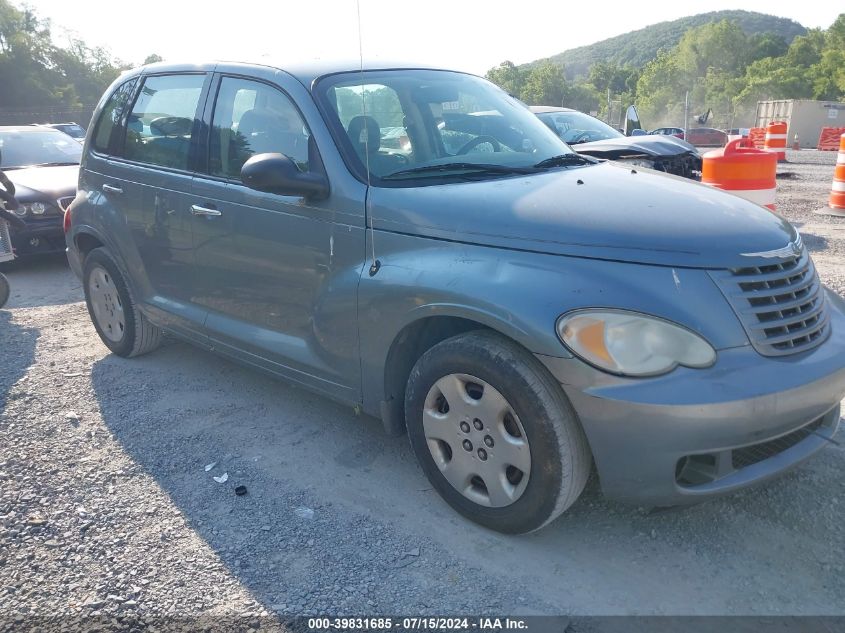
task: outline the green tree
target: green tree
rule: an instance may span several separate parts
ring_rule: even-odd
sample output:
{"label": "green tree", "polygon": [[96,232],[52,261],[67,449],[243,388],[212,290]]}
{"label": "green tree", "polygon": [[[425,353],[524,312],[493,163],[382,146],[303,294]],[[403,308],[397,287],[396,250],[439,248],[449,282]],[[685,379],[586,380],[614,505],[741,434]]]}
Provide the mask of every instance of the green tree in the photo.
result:
{"label": "green tree", "polygon": [[810,71],[813,83],[813,94],[815,98],[826,100],[837,100],[845,96],[845,14],[841,14],[824,35],[825,40],[820,60],[811,66]]}
{"label": "green tree", "polygon": [[6,0],[0,0],[0,76],[3,80],[3,87],[0,91],[0,107],[29,108],[35,109],[46,106],[65,106],[70,108],[96,103],[107,86],[117,77],[123,66],[102,49],[89,47],[79,39],[73,39],[66,48],[57,47],[52,40],[48,22],[40,20],[31,10],[19,9]]}
{"label": "green tree", "polygon": [[821,65],[825,51],[826,39],[824,32],[815,28],[803,36],[796,37],[784,56],[776,57],[768,57],[753,62],[746,69],[744,77],[744,85],[734,100],[748,111],[760,100],[779,99],[807,99],[816,98],[820,90],[825,93],[830,86],[826,81],[816,85],[822,70]]}
{"label": "green tree", "polygon": [[559,106],[564,104],[567,93],[567,83],[564,76],[563,68],[551,62],[546,61],[534,67],[527,76],[521,96],[523,100],[532,105],[540,105]]}
{"label": "green tree", "polygon": [[781,36],[773,33],[759,33],[750,37],[748,43],[748,63],[768,57],[778,57],[784,55],[788,50],[789,46],[785,39]]}
{"label": "green tree", "polygon": [[593,85],[589,83],[568,83],[566,91],[563,100],[563,105],[567,107],[586,112],[599,111],[601,105],[605,100],[595,89]]}
{"label": "green tree", "polygon": [[498,66],[488,71],[485,76],[490,81],[494,83],[510,94],[520,99],[526,82],[526,73],[516,66],[510,61],[504,61]]}

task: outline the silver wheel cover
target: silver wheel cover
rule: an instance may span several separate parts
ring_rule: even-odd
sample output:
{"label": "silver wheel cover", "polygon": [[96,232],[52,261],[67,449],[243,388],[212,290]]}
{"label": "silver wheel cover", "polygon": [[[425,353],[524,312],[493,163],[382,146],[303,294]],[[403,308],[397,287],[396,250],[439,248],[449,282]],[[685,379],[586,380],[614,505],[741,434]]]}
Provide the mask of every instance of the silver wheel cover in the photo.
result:
{"label": "silver wheel cover", "polygon": [[450,484],[464,496],[477,504],[489,507],[505,507],[517,501],[525,491],[531,471],[531,457],[529,443],[523,427],[513,408],[499,391],[481,379],[465,374],[451,374],[438,379],[426,395],[423,413],[423,430],[429,450],[438,468]]}
{"label": "silver wheel cover", "polygon": [[93,266],[88,281],[89,297],[95,321],[106,338],[115,343],[119,343],[125,335],[125,322],[124,307],[111,274],[104,268],[100,266]]}

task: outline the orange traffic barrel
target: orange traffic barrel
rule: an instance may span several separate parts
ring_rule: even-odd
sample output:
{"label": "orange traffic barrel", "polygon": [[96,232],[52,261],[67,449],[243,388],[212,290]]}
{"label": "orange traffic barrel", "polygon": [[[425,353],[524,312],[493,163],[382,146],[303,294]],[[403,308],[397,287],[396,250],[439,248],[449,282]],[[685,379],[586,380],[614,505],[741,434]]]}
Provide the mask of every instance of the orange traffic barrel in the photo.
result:
{"label": "orange traffic barrel", "polygon": [[845,134],[840,135],[840,143],[829,199],[829,206],[818,211],[816,213],[845,217]]}
{"label": "orange traffic barrel", "polygon": [[747,139],[739,139],[730,142],[723,148],[710,151],[703,155],[702,183],[730,192],[762,206],[775,211],[777,155],[773,152],[754,148]]}
{"label": "orange traffic barrel", "polygon": [[755,127],[749,129],[749,138],[752,144],[755,148],[762,149],[764,148],[765,138],[766,132],[765,128],[759,127]]}
{"label": "orange traffic barrel", "polygon": [[769,150],[776,153],[778,161],[783,162],[787,159],[785,151],[787,143],[787,123],[782,121],[772,121],[767,127],[764,145],[764,149]]}

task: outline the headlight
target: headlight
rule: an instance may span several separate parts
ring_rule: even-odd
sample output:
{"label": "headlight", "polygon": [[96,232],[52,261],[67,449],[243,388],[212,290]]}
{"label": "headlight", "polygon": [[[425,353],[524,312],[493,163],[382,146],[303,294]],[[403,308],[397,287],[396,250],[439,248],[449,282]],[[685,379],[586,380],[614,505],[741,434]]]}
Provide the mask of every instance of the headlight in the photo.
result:
{"label": "headlight", "polygon": [[631,376],[647,376],[667,373],[679,365],[695,368],[708,367],[714,363],[717,354],[711,345],[698,335],[682,327],[658,318],[627,311],[595,309],[575,311],[564,315],[557,320],[557,332],[564,344],[577,356],[600,369],[616,374]]}
{"label": "headlight", "polygon": [[47,210],[48,206],[42,202],[34,202],[30,203],[20,203],[15,211],[18,216],[24,217],[28,214],[33,215],[43,215]]}
{"label": "headlight", "polygon": [[621,159],[621,162],[623,162],[627,165],[631,165],[650,169],[654,169],[656,164],[655,160],[643,159]]}

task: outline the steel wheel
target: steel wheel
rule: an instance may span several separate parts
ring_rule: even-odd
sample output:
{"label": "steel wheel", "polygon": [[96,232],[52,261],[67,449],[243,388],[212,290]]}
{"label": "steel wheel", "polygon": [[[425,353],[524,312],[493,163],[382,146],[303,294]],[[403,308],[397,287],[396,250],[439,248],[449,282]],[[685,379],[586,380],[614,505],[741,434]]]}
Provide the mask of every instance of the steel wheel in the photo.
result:
{"label": "steel wheel", "polygon": [[426,395],[423,414],[423,427],[425,439],[435,463],[449,483],[466,498],[480,505],[497,508],[507,506],[517,501],[526,489],[531,471],[531,455],[526,433],[516,413],[501,393],[483,380],[466,374],[451,374],[438,379]]}
{"label": "steel wheel", "polygon": [[109,272],[101,266],[97,265],[90,272],[88,284],[90,303],[97,324],[105,337],[116,343],[121,341],[125,335],[126,323],[123,304],[116,286]]}

